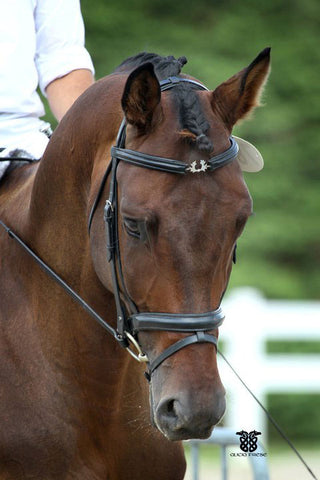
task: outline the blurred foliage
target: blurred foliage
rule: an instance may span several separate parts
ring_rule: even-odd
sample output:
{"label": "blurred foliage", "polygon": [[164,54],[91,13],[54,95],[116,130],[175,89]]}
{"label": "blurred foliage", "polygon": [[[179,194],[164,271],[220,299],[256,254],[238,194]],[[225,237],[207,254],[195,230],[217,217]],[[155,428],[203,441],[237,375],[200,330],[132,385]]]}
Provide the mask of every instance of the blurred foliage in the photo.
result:
{"label": "blurred foliage", "polygon": [[[284,431],[294,443],[308,442],[312,441],[319,445],[320,439],[319,429],[320,427],[320,409],[316,407],[320,405],[320,394],[290,394],[284,393],[282,394],[276,394],[268,395],[268,407],[271,414],[275,419],[281,418],[281,427]],[[271,424],[269,424],[269,444],[282,441],[279,434]]]}
{"label": "blurred foliage", "polygon": [[[307,341],[303,340],[289,341],[276,341],[272,341],[267,341],[266,346],[266,350],[267,354],[303,354],[301,355],[310,354],[320,354],[320,341]],[[320,424],[319,429],[320,431]]]}
{"label": "blurred foliage", "polygon": [[98,78],[110,73],[124,58],[144,50],[166,55],[187,56],[189,62],[183,70],[205,82],[208,87],[213,88],[247,65],[266,46],[272,46],[272,73],[264,95],[265,107],[257,110],[252,119],[235,128],[235,133],[254,143],[261,151],[265,159],[265,169],[257,174],[244,174],[254,200],[255,216],[250,219],[238,249],[238,262],[233,271],[231,286],[248,285],[261,289],[266,296],[276,298],[319,298],[320,284],[319,276],[320,256],[319,198],[320,142],[319,130],[320,84],[319,80],[320,51],[318,47],[320,26],[320,4],[318,0],[270,0],[266,2],[251,0],[175,0],[81,0],[86,29],[86,44],[93,58]]}

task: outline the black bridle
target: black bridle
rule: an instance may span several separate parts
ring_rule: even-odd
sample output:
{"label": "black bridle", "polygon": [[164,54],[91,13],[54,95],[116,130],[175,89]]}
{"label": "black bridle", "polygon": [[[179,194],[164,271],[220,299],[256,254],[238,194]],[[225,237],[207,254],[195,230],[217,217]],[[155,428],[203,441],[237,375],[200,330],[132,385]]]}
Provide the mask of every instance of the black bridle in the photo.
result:
{"label": "black bridle", "polygon": [[[188,345],[199,343],[211,343],[217,346],[217,337],[208,331],[216,330],[222,323],[225,317],[220,306],[212,311],[199,314],[175,314],[167,313],[139,312],[134,302],[127,291],[123,277],[119,244],[118,225],[117,168],[120,160],[136,166],[163,172],[185,175],[213,171],[226,165],[236,158],[239,148],[235,140],[230,137],[230,147],[224,152],[212,157],[208,161],[202,160],[189,164],[173,159],[151,155],[125,148],[126,126],[125,120],[121,124],[117,139],[116,146],[111,149],[111,162],[103,178],[100,188],[89,217],[89,233],[94,214],[105,186],[106,181],[110,176],[109,196],[105,204],[104,213],[107,247],[107,259],[111,266],[112,280],[117,313],[117,333],[116,337],[120,344],[128,350],[131,355],[139,361],[148,363],[148,371],[145,376],[150,380],[152,374],[159,365],[170,356]],[[181,339],[166,349],[151,362],[141,348],[138,341],[138,334],[142,331],[167,331],[188,333],[191,334]],[[160,82],[161,91],[169,89],[182,82],[187,82],[199,89],[208,90],[202,84],[191,79],[176,77],[171,77]],[[131,350],[130,344],[136,348],[137,353]]]}

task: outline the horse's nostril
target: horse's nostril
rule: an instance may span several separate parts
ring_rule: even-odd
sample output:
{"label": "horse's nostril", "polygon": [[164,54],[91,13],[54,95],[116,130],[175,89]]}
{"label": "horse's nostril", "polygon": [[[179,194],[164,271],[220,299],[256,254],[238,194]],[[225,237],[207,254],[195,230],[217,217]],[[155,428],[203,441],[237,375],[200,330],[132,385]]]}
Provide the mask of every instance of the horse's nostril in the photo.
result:
{"label": "horse's nostril", "polygon": [[161,418],[175,419],[177,416],[175,405],[177,400],[173,399],[166,399],[162,401],[158,407],[158,417]]}
{"label": "horse's nostril", "polygon": [[158,406],[156,412],[155,418],[155,422],[158,427],[160,431],[165,432],[169,431],[170,432],[175,431],[180,428],[179,409],[179,401],[173,398],[169,398],[167,399],[163,399]]}
{"label": "horse's nostril", "polygon": [[185,397],[169,397],[161,400],[157,407],[154,418],[156,424],[160,431],[166,435],[170,440],[178,440],[192,438],[207,438],[210,434],[214,425],[219,421],[223,413],[225,404],[224,397],[216,399],[211,403],[200,404],[196,402],[187,401]]}
{"label": "horse's nostril", "polygon": [[175,407],[175,400],[171,399],[173,400],[169,400],[166,405],[167,414],[171,416],[176,416]]}

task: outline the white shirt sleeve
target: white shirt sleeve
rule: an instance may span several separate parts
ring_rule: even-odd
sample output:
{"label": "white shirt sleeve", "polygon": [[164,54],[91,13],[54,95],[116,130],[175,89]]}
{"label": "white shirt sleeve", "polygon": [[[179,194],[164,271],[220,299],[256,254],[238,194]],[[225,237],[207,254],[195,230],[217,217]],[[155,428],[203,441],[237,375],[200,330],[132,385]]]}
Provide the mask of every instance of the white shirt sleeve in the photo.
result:
{"label": "white shirt sleeve", "polygon": [[35,63],[37,68],[39,79],[39,84],[42,92],[45,96],[45,89],[50,82],[67,74],[76,69],[88,69],[94,73],[94,68],[89,54],[84,45],[84,26],[80,8],[80,0],[37,0],[34,12],[34,16],[36,31],[36,48]]}

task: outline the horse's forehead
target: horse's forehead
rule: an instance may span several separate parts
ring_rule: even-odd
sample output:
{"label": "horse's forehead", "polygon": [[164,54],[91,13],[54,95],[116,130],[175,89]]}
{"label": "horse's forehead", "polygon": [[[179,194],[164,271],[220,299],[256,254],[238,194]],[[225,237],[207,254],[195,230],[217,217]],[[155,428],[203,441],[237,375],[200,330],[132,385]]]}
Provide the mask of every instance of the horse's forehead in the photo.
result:
{"label": "horse's forehead", "polygon": [[190,219],[194,218],[196,223],[215,220],[215,224],[226,216],[230,218],[237,216],[239,210],[249,209],[251,199],[241,173],[236,165],[226,166],[226,171],[218,171],[210,173],[189,174],[183,177],[177,174],[165,174],[134,167],[123,167],[122,183],[120,180],[121,203],[127,211],[131,212],[135,217],[135,208],[138,214],[150,213],[170,224],[189,223]]}
{"label": "horse's forehead", "polygon": [[215,174],[205,174],[201,177],[195,179],[190,176],[182,182],[178,182],[169,195],[164,196],[157,206],[160,215],[166,218],[167,222],[173,225],[182,226],[182,228],[189,229],[194,231],[198,228],[214,229],[219,225],[227,232],[229,222],[233,223],[235,218],[237,218],[240,212],[249,212],[251,205],[251,199],[247,188],[242,179],[231,175],[220,175],[219,179],[216,171]]}

